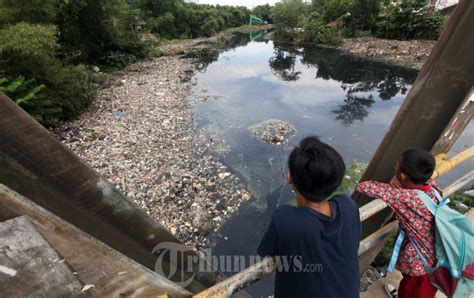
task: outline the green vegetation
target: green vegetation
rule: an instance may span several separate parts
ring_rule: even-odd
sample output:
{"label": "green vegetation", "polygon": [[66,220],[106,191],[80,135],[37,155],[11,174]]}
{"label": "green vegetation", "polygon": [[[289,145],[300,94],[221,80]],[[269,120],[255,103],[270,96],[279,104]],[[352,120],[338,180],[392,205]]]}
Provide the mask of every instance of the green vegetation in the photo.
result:
{"label": "green vegetation", "polygon": [[245,24],[249,21],[250,10],[244,7],[201,5],[190,3],[185,3],[180,0],[135,0],[132,5],[142,11],[142,18],[152,32],[157,34],[161,37],[168,38],[192,38],[200,36],[210,36],[218,32],[227,28],[237,27]]}
{"label": "green vegetation", "polygon": [[294,30],[299,24],[299,19],[305,16],[309,11],[309,6],[301,0],[282,0],[273,7],[271,11],[275,29],[277,33],[282,35],[287,34],[291,34],[292,36],[295,34]]}
{"label": "green vegetation", "polygon": [[277,39],[293,43],[310,43],[334,45],[341,44],[343,36],[348,37],[372,34],[383,38],[400,39],[436,39],[440,34],[445,18],[438,12],[433,11],[427,4],[426,0],[402,0],[396,4],[386,0],[313,0],[310,5],[302,0],[282,0],[271,9],[271,15],[277,35]]}
{"label": "green vegetation", "polygon": [[252,11],[252,15],[258,16],[260,18],[269,23],[273,23],[272,10],[272,6],[268,5],[270,4],[266,4],[264,5],[259,5],[254,7]]}
{"label": "green vegetation", "polygon": [[300,23],[306,35],[305,39],[320,44],[334,45],[338,45],[342,43],[343,38],[341,32],[336,28],[326,26],[322,19],[315,13],[313,13],[308,16],[301,18]]}
{"label": "green vegetation", "polygon": [[[454,209],[455,209],[460,212],[464,213],[465,212],[471,208],[474,207],[474,201],[473,197],[468,195],[464,193],[466,190],[474,190],[474,185],[471,185],[468,189],[461,191],[455,193],[448,198],[450,199],[449,206]],[[467,207],[467,210],[462,208],[459,208],[458,204],[461,204]]]}
{"label": "green vegetation", "polygon": [[45,126],[51,126],[75,116],[91,103],[98,83],[103,77],[89,71],[93,67],[85,65],[97,65],[104,69],[119,68],[155,53],[153,49],[156,43],[142,41],[139,37],[141,33],[153,33],[159,40],[165,38],[192,38],[200,36],[209,36],[221,30],[246,24],[251,11],[244,7],[217,6],[188,4],[180,0],[0,0],[0,89]]}
{"label": "green vegetation", "polygon": [[386,242],[379,254],[377,256],[372,263],[372,266],[377,267],[384,267],[388,266],[389,263],[393,252],[393,250],[397,236],[397,234],[394,234],[389,237]]}
{"label": "green vegetation", "polygon": [[0,30],[0,35],[3,42],[0,45],[0,80],[3,86],[1,90],[7,94],[28,112],[32,114],[39,122],[45,125],[53,125],[66,118],[74,116],[90,102],[93,92],[91,77],[82,65],[65,65],[57,57],[60,47],[56,40],[57,32],[56,26],[21,23],[13,25],[7,26]]}
{"label": "green vegetation", "polygon": [[437,39],[441,31],[444,20],[444,16],[438,13],[433,12],[432,9],[426,6],[426,1],[422,0],[405,0],[400,3],[400,5],[390,5],[385,8],[385,18],[381,21],[377,23],[376,35],[383,38],[398,39]]}
{"label": "green vegetation", "polygon": [[[223,30],[247,25],[250,15],[255,15],[275,25],[275,38],[294,43],[310,43],[336,45],[341,44],[343,36],[353,36],[365,32],[371,32],[381,37],[406,39],[417,38],[436,39],[442,27],[443,17],[425,7],[425,0],[402,0],[398,5],[386,0],[313,0],[311,4],[298,0],[283,0],[274,6],[258,5],[251,11],[244,7],[200,5],[176,0],[0,0],[0,86],[9,96],[44,125],[49,126],[78,115],[91,101],[100,78],[90,71],[92,64],[106,70],[123,67],[138,60],[157,53],[155,49],[156,43],[164,39],[209,36]],[[141,33],[152,33],[157,37],[156,41],[144,41],[140,39]]]}

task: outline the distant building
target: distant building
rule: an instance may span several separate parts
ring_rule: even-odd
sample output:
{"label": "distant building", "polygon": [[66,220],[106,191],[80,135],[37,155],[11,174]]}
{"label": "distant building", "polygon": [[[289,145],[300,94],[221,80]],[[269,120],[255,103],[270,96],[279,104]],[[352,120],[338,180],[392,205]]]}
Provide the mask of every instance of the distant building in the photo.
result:
{"label": "distant building", "polygon": [[199,0],[184,0],[184,2],[189,3],[199,4]]}

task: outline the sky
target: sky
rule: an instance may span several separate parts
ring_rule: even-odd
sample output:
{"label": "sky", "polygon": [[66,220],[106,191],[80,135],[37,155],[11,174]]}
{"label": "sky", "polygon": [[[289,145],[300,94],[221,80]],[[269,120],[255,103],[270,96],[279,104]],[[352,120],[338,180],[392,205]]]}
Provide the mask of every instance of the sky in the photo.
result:
{"label": "sky", "polygon": [[226,5],[242,6],[246,6],[249,8],[253,8],[254,6],[266,4],[274,4],[280,0],[199,0],[198,4],[210,4],[217,5],[215,4]]}

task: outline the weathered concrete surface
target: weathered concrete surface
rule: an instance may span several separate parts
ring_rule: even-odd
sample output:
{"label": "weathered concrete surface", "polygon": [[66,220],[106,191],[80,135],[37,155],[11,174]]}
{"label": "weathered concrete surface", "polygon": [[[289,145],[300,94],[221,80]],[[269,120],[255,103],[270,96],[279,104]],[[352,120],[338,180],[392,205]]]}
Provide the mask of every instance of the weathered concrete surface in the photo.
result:
{"label": "weathered concrete surface", "polygon": [[[70,293],[70,288],[63,284],[64,289],[52,282],[48,282],[49,286],[45,287],[48,275],[55,277],[59,273],[65,276],[64,282],[68,282],[71,274],[76,280],[76,276],[85,285],[93,286],[86,292],[95,297],[117,297],[128,296],[155,297],[166,293],[172,296],[187,296],[192,294],[187,291],[114,250],[58,217],[1,184],[0,185],[0,221],[22,215],[27,216],[33,224],[29,226],[37,230],[44,238],[42,245],[46,245],[46,241],[59,253],[52,256],[34,254],[34,259],[30,260],[19,254],[12,255],[9,251],[12,246],[12,241],[20,239],[22,244],[25,237],[14,233],[13,237],[22,237],[13,239],[6,230],[0,224],[0,264],[16,269],[8,261],[27,264],[26,268],[32,267],[28,272],[34,269],[38,274],[28,274],[28,279],[31,284],[41,286],[50,294],[44,297],[71,296],[62,294]],[[0,297],[5,293],[16,293],[23,289],[19,284],[11,283],[9,279],[1,279],[6,277],[0,273]],[[25,255],[32,254],[38,245],[30,245]],[[23,220],[10,220],[13,224],[28,222],[24,217],[19,217]],[[65,272],[66,262],[75,274]],[[2,251],[6,251],[8,257],[5,263]],[[36,263],[45,265],[37,269]],[[58,266],[62,271],[56,270]],[[37,233],[37,237],[43,238]],[[18,295],[22,297],[27,295]]]}
{"label": "weathered concrete surface", "polygon": [[2,297],[59,297],[66,296],[71,297],[80,295],[83,286],[64,260],[48,243],[36,230],[32,224],[24,215],[4,222],[0,222],[0,292]]}
{"label": "weathered concrete surface", "polygon": [[[64,146],[51,134],[2,93],[0,94],[0,182],[86,232],[120,252],[149,268],[154,268],[156,257],[152,255],[153,248],[160,242],[180,243],[174,236],[140,209],[132,204],[107,181]],[[213,284],[217,273],[202,273],[187,288],[192,291],[199,291]],[[165,265],[169,260],[164,259]],[[186,252],[191,255],[195,252]]]}

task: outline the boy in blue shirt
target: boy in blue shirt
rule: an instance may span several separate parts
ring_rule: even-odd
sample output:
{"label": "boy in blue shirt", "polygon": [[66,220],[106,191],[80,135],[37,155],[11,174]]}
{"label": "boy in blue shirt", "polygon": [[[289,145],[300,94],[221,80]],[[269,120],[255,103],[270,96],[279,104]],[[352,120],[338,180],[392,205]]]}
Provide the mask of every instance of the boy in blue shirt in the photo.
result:
{"label": "boy in blue shirt", "polygon": [[346,168],[343,160],[339,153],[332,147],[322,142],[316,137],[309,137],[302,140],[298,146],[294,148],[289,157],[289,168],[288,181],[296,195],[297,207],[281,206],[274,213],[268,228],[257,250],[258,254],[263,257],[268,256],[277,258],[278,265],[275,282],[275,297],[359,297],[359,278],[358,251],[361,234],[361,226],[357,204],[347,195],[339,195],[326,200],[340,185],[344,177]]}

